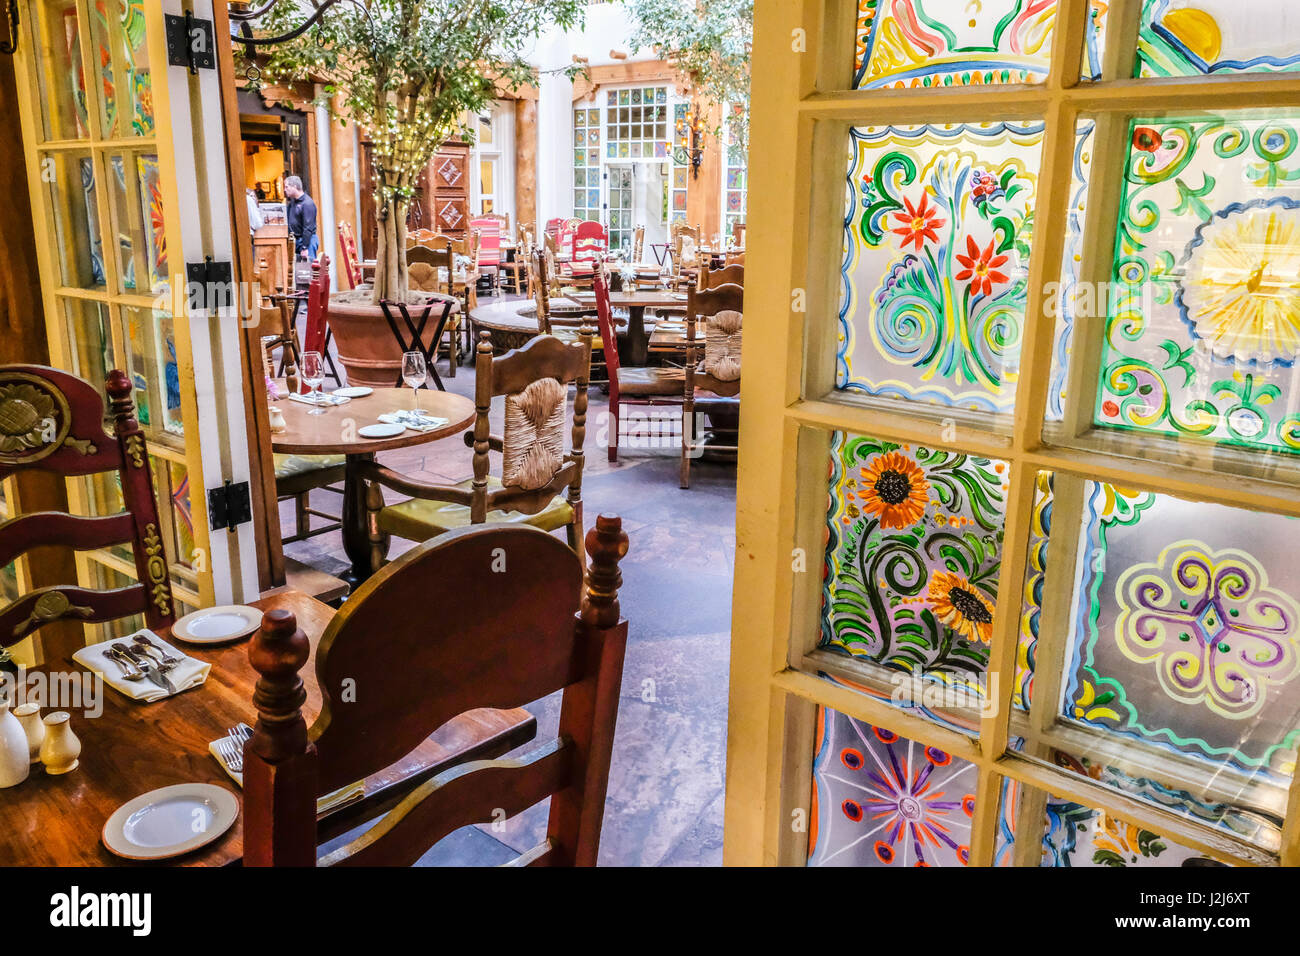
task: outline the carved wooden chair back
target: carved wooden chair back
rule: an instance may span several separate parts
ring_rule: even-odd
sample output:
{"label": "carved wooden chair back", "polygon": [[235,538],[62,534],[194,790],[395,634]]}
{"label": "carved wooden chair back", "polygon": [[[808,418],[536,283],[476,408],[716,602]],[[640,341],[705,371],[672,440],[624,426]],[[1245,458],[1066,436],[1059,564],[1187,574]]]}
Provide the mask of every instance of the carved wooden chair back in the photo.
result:
{"label": "carved wooden chair back", "polygon": [[[473,478],[468,488],[417,482],[373,461],[358,463],[360,477],[414,498],[452,503],[469,508],[471,525],[485,523],[489,512],[502,511],[538,515],[563,492],[573,513],[569,526],[570,545],[581,553],[582,504],[581,492],[593,329],[583,326],[576,341],[567,342],[550,335],[538,335],[523,347],[494,358],[489,331],[482,331],[476,354],[475,425],[465,441],[473,446]],[[500,438],[490,433],[490,412],[493,397],[505,397],[505,429]],[[500,487],[489,488],[490,451],[502,454]],[[569,385],[575,385],[569,451],[563,449]],[[382,495],[371,495],[366,503],[375,526],[383,506]]]}
{"label": "carved wooden chair back", "polygon": [[132,382],[121,369],[109,372],[107,384],[113,433],[105,432],[104,400],[92,385],[66,372],[38,365],[4,365],[0,369],[0,481],[22,470],[38,469],[69,477],[115,472],[120,480],[124,512],[95,517],[53,512],[22,513],[0,524],[0,566],[7,565],[34,546],[69,546],[80,551],[130,543],[134,556],[137,584],[105,592],[68,584],[35,589],[0,610],[0,647],[14,644],[51,621],[67,618],[100,623],[143,612],[147,626],[156,630],[174,623],[175,609],[144,434],[135,417]]}
{"label": "carved wooden chair back", "polygon": [[363,275],[360,257],[354,233],[350,224],[346,220],[338,222],[339,243],[343,261],[344,273],[349,282],[350,288],[355,288],[363,283]]}
{"label": "carved wooden chair back", "polygon": [[[463,826],[516,815],[550,796],[547,838],[514,861],[514,865],[596,865],[628,628],[618,609],[619,563],[629,544],[618,517],[601,515],[586,539],[591,562],[584,587],[582,562],[559,541],[535,528],[507,526],[461,528],[418,546],[368,580],[333,618],[317,646],[314,665],[323,700],[320,716],[309,730],[300,711],[304,695],[299,671],[309,658],[310,643],[288,610],[269,611],[249,647],[250,660],[261,675],[253,699],[259,713],[253,737],[245,747],[244,866],[411,865],[444,836]],[[479,707],[516,707],[562,691],[558,733],[517,758],[475,761],[457,766],[415,787],[367,832],[325,856],[318,856],[316,798],[392,765],[452,717]],[[425,606],[434,599],[446,610],[433,621],[402,609]],[[482,587],[491,574],[493,597],[490,602],[464,601],[464,595]],[[390,654],[374,654],[374,634],[383,632]],[[370,689],[351,695],[349,687]]]}
{"label": "carved wooden chair back", "polygon": [[746,229],[746,224],[742,222],[733,223],[732,232],[734,246],[739,249],[745,249]]}
{"label": "carved wooden chair back", "polygon": [[744,281],[744,264],[732,264],[719,269],[700,268],[698,283],[698,289],[702,291],[724,284],[735,284],[743,287]]}
{"label": "carved wooden chair back", "polygon": [[408,275],[412,286],[422,291],[452,295],[452,278],[454,263],[454,255],[451,249],[450,240],[443,237],[439,243],[436,239],[432,244],[412,247],[407,250]]}
{"label": "carved wooden chair back", "polygon": [[546,335],[551,334],[550,313],[550,296],[549,283],[550,279],[549,258],[545,251],[539,249],[534,252],[530,260],[530,276],[537,313],[538,328],[540,333]]}
{"label": "carved wooden chair back", "polygon": [[[680,470],[680,486],[689,488],[691,459],[696,448],[694,407],[697,391],[706,391],[724,399],[739,396],[741,381],[741,354],[744,292],[742,285],[720,284],[704,290],[689,287],[686,324],[687,343]],[[715,451],[738,451],[738,446],[718,443],[716,433],[708,448]],[[700,324],[704,326],[703,356],[698,350]]]}
{"label": "carved wooden chair back", "polygon": [[422,246],[431,245],[438,239],[438,234],[428,228],[419,228],[408,231],[406,238],[406,248],[409,250],[415,247]]}

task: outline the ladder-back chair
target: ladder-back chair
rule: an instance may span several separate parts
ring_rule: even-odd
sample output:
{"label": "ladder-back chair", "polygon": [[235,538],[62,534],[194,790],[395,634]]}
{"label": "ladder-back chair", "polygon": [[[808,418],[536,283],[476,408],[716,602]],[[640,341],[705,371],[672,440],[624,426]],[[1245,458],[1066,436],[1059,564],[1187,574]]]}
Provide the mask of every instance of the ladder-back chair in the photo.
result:
{"label": "ladder-back chair", "polygon": [[[686,353],[680,473],[680,487],[687,488],[690,483],[690,463],[696,451],[706,446],[695,439],[694,422],[697,402],[717,406],[720,399],[736,407],[740,389],[743,304],[743,287],[724,283],[706,290],[689,289],[686,325]],[[707,445],[710,451],[738,451],[738,445],[726,445],[714,442]],[[698,351],[698,328],[702,322],[705,327],[703,356]]]}
{"label": "ladder-back chair", "polygon": [[[618,517],[601,515],[586,539],[591,561],[585,582],[581,559],[555,538],[527,527],[467,527],[415,548],[369,579],[334,617],[315,648],[314,668],[323,698],[320,716],[309,729],[300,711],[305,694],[299,672],[311,655],[311,643],[288,610],[269,611],[249,645],[249,659],[260,675],[254,698],[259,718],[244,751],[244,866],[408,866],[446,835],[464,826],[512,817],[550,796],[546,839],[513,861],[513,865],[596,865],[628,629],[619,609],[620,561],[629,548]],[[558,733],[515,758],[464,763],[421,783],[365,832],[327,855],[319,855],[316,798],[392,765],[449,720],[476,707],[510,708],[523,705],[561,690]],[[491,595],[480,601],[464,599],[487,588]],[[383,635],[384,654],[374,653],[377,635]],[[440,609],[433,618],[418,611],[431,605]]]}
{"label": "ladder-back chair", "polygon": [[[661,367],[622,367],[616,347],[612,345],[604,351],[609,386],[609,410],[612,418],[607,453],[609,462],[617,461],[623,408],[627,406],[654,407],[680,407],[683,401],[683,373],[681,369]],[[609,296],[607,269],[600,269],[594,279],[598,323],[601,341],[616,344],[614,321]],[[627,429],[628,438],[653,433],[646,430]]]}
{"label": "ladder-back chair", "polygon": [[[367,492],[368,526],[371,530],[373,571],[379,569],[389,534],[421,542],[455,528],[484,523],[527,524],[549,532],[565,527],[570,546],[581,554],[583,525],[581,494],[592,331],[584,327],[577,342],[565,342],[553,336],[537,336],[523,347],[494,358],[488,331],[482,332],[476,358],[475,425],[464,437],[473,450],[473,477],[452,486],[419,483],[373,461],[359,463],[359,475],[372,483]],[[490,435],[489,414],[493,397],[505,396],[505,427],[503,437]],[[568,385],[575,385],[569,452],[563,451]],[[490,452],[502,453],[502,478],[490,476]],[[381,486],[412,497],[385,506]]]}
{"label": "ladder-back chair", "polygon": [[56,512],[21,513],[0,524],[0,566],[7,565],[32,548],[47,546],[70,547],[80,551],[129,543],[133,553],[137,583],[111,590],[88,589],[72,583],[36,588],[0,610],[0,647],[11,646],[50,622],[66,619],[100,623],[142,613],[147,626],[155,630],[172,626],[176,613],[145,436],[136,419],[132,384],[125,371],[109,371],[106,386],[113,432],[105,431],[104,400],[92,385],[64,371],[37,365],[0,365],[0,481],[21,471],[39,469],[68,478],[114,472],[119,480],[124,511],[96,517]]}

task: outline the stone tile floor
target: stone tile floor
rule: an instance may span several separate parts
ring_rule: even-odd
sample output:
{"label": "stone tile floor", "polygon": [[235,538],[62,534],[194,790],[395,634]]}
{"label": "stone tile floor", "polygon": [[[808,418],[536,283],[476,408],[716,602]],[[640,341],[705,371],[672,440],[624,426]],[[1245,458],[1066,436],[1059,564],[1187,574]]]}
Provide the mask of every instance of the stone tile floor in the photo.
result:
{"label": "stone tile floor", "polygon": [[[699,460],[693,466],[691,489],[679,489],[676,445],[653,452],[621,453],[618,464],[607,463],[602,435],[608,406],[604,395],[593,387],[590,397],[583,496],[589,524],[600,511],[621,515],[631,546],[623,565],[622,607],[630,629],[600,855],[601,865],[721,865],[732,570],[734,555],[735,467]],[[545,803],[494,829],[491,825],[465,828],[447,838],[421,860],[424,865],[493,865],[536,845],[545,836]],[[470,478],[470,452],[458,437],[379,455],[382,462],[406,474],[442,483]],[[335,574],[347,567],[338,532],[287,545],[286,554]],[[558,696],[529,705],[539,722],[538,737],[554,734],[558,720]],[[443,376],[448,390],[472,397],[474,370],[462,367],[454,379]],[[339,497],[316,491],[312,502],[323,510],[337,511]],[[280,506],[283,528],[292,528],[292,503]],[[501,399],[493,407],[494,433],[500,433]],[[390,558],[413,544],[394,539]]]}

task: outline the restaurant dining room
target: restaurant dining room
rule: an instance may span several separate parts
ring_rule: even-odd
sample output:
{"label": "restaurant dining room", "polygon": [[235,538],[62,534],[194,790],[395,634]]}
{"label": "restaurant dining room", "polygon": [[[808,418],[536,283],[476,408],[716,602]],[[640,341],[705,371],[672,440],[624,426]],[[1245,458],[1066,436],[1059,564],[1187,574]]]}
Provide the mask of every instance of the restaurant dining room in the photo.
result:
{"label": "restaurant dining room", "polygon": [[[191,886],[231,900],[234,930],[259,892],[315,902],[332,884],[362,908],[392,905],[406,869],[516,867],[986,869],[1019,890],[1028,868],[1089,869],[1087,933],[1133,926],[1239,931],[1261,925],[1280,886],[1261,873],[1300,863],[1300,568],[1291,545],[1300,495],[1300,9],[1287,0],[203,0],[12,0],[0,14],[0,172],[0,536],[0,866],[24,869],[14,901],[43,927],[192,938]],[[286,867],[318,871],[271,885],[259,873]],[[275,904],[256,918],[283,932]]]}

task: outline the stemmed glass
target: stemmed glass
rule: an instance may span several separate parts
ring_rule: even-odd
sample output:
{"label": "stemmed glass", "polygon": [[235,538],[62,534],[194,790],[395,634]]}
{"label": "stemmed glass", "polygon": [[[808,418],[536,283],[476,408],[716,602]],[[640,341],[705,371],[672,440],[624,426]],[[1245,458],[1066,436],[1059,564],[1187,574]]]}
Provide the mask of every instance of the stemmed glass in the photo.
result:
{"label": "stemmed glass", "polygon": [[408,351],[403,354],[402,376],[405,383],[413,389],[413,397],[415,408],[408,413],[414,422],[419,423],[424,419],[424,415],[419,406],[418,391],[419,387],[427,382],[427,366],[424,354],[418,351]]}
{"label": "stemmed glass", "polygon": [[307,413],[314,416],[325,413],[325,408],[320,406],[320,396],[316,390],[323,384],[324,376],[324,366],[321,354],[317,351],[308,351],[303,353],[301,373],[303,381],[310,387],[313,406],[317,406]]}

